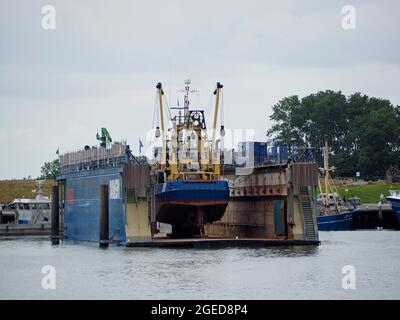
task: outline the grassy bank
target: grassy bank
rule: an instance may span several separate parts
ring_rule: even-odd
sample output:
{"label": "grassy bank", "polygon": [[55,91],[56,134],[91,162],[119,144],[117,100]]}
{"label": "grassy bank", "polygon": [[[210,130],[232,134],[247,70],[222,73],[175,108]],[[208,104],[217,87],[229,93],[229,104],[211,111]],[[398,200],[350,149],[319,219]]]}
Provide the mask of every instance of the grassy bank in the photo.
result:
{"label": "grassy bank", "polygon": [[[381,194],[385,196],[389,195],[389,190],[392,189],[400,190],[400,184],[378,183],[370,183],[372,184],[344,186],[337,188],[342,198],[346,197],[347,198],[354,196],[359,197],[363,203],[377,203]],[[0,203],[6,203],[15,198],[30,198],[34,197],[34,193],[31,191],[36,188],[34,180],[2,180],[0,183]],[[52,179],[45,182],[43,190],[46,196],[50,196],[51,188],[55,183]]]}
{"label": "grassy bank", "polygon": [[[382,193],[385,197],[389,195],[389,190],[400,190],[400,184],[392,183],[369,183],[371,184],[359,185],[354,185],[342,187],[338,187],[338,190],[343,199],[344,197],[348,198],[354,196],[360,197],[362,203],[375,203],[379,202],[379,198]],[[346,193],[346,189],[348,190]]]}
{"label": "grassy bank", "polygon": [[[36,189],[35,180],[0,180],[0,203],[6,203],[10,201],[15,198],[32,198],[36,195],[31,191]],[[51,192],[51,186],[55,185],[55,183],[52,179],[45,182],[43,189],[45,195],[49,196]]]}

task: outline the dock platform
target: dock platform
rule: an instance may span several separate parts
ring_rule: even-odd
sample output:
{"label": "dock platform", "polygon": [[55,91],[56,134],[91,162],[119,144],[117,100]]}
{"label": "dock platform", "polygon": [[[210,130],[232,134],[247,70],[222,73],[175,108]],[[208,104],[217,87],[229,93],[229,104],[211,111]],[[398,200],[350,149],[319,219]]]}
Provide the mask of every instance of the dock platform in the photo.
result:
{"label": "dock platform", "polygon": [[394,212],[389,204],[382,204],[381,209],[381,216],[378,204],[365,204],[358,206],[358,212],[353,217],[352,229],[374,229],[378,227],[382,227],[384,229],[391,229],[396,230],[400,229],[400,226],[395,216]]}
{"label": "dock platform", "polygon": [[50,236],[51,232],[51,225],[50,223],[46,223],[44,224],[38,224],[34,225],[26,224],[0,224],[0,236],[34,236],[39,235],[46,236]]}
{"label": "dock platform", "polygon": [[129,242],[125,245],[128,247],[176,248],[216,248],[239,247],[261,247],[284,246],[315,246],[320,245],[320,241],[314,240],[270,239],[248,238],[237,239],[233,238],[187,238],[181,239],[161,238],[157,238],[146,242]]}

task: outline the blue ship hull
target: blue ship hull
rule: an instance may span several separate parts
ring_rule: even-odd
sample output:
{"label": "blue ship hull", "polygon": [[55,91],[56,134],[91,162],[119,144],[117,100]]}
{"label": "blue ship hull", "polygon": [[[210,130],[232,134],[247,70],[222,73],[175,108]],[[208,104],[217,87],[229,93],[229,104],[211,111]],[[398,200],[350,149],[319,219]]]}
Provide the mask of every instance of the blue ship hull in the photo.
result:
{"label": "blue ship hull", "polygon": [[225,212],[229,199],[229,187],[227,181],[185,181],[177,180],[156,185],[155,193],[156,201],[156,218],[158,222],[170,224],[177,229],[184,229],[193,230],[201,228],[205,224],[220,220]]}
{"label": "blue ship hull", "polygon": [[347,230],[351,229],[354,214],[356,213],[357,209],[354,209],[354,210],[341,213],[337,214],[322,216],[318,216],[317,220],[318,226],[319,231],[334,231]]}
{"label": "blue ship hull", "polygon": [[393,210],[397,219],[397,221],[400,225],[400,199],[398,198],[391,197],[387,197],[387,199],[391,204]]}

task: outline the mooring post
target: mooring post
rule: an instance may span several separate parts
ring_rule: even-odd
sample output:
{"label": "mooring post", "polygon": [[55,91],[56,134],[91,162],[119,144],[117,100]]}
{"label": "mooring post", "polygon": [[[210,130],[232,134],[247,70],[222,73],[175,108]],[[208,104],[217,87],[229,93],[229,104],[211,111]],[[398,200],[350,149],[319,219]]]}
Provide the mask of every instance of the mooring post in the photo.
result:
{"label": "mooring post", "polygon": [[109,236],[109,189],[108,185],[100,185],[100,195],[99,199],[100,203],[100,237],[99,241],[100,247],[104,247],[102,248],[108,247],[109,243],[108,244]]}
{"label": "mooring post", "polygon": [[59,189],[58,185],[52,187],[51,209],[51,237],[52,245],[58,245],[60,241],[59,230]]}
{"label": "mooring post", "polygon": [[379,224],[379,228],[383,228],[383,220],[382,205],[382,201],[379,201],[378,206],[378,210]]}

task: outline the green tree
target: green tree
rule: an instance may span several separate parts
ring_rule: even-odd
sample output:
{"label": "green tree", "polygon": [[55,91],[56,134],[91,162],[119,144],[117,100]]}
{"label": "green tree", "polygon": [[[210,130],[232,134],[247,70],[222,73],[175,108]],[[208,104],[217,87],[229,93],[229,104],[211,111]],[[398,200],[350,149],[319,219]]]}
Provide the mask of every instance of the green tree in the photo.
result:
{"label": "green tree", "polygon": [[58,175],[60,171],[59,161],[60,160],[56,159],[50,162],[45,162],[43,166],[41,168],[41,174],[40,179],[53,179]]}
{"label": "green tree", "polygon": [[400,138],[400,108],[392,105],[389,100],[373,98],[357,93],[347,97],[340,92],[328,90],[306,96],[300,100],[297,96],[286,97],[273,106],[273,112],[270,118],[273,124],[267,134],[272,138],[279,138],[288,143],[294,140],[299,145],[316,147],[316,159],[322,166],[322,149],[325,139],[330,144],[331,162],[337,168],[336,175],[343,176],[354,176],[356,171],[360,171],[364,178],[373,179],[384,177],[385,172],[391,165],[399,166]]}
{"label": "green tree", "polygon": [[268,135],[272,137],[276,132],[277,134],[276,138],[282,139],[287,145],[292,141],[299,143],[305,138],[301,136],[301,132],[300,128],[296,127],[293,120],[294,115],[297,114],[296,109],[299,109],[301,107],[300,102],[298,96],[291,96],[283,99],[273,106],[273,113],[270,118],[274,123],[272,127],[268,132]]}

